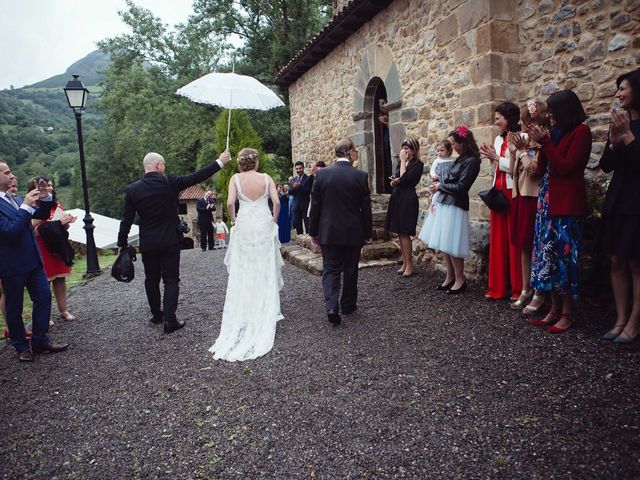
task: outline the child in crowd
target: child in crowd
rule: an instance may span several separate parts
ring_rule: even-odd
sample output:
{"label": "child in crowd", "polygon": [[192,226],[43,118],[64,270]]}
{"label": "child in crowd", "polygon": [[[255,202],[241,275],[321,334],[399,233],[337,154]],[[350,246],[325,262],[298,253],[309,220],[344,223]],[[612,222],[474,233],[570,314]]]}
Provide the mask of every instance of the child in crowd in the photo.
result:
{"label": "child in crowd", "polygon": [[216,233],[217,248],[226,248],[226,236],[229,232],[227,227],[220,217],[218,217],[214,225]]}
{"label": "child in crowd", "polygon": [[[447,139],[439,143],[437,149],[437,156],[431,166],[429,174],[433,182],[441,181],[448,175],[455,160],[451,155],[453,150],[451,144]],[[419,238],[425,244],[429,244],[429,237],[435,217],[437,209],[437,204],[441,202],[442,193],[437,190],[434,194],[429,208],[425,214],[425,219],[420,233]]]}

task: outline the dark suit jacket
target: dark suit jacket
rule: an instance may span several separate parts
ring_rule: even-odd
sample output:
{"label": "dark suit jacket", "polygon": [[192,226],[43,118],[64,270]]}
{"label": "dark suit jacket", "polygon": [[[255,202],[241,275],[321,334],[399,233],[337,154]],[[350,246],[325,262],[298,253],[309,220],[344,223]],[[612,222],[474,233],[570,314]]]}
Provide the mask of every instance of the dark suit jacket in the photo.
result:
{"label": "dark suit jacket", "polygon": [[166,176],[155,172],[145,174],[143,178],[128,185],[125,192],[125,200],[118,238],[118,246],[123,247],[127,245],[127,238],[136,213],[138,213],[140,222],[140,252],[171,247],[178,248],[183,236],[176,231],[178,219],[177,205],[179,192],[205,180],[218,171],[220,167],[216,161],[204,168],[189,175],[180,176],[172,175]]}
{"label": "dark suit jacket", "polygon": [[329,167],[320,169],[316,175],[311,195],[310,228],[310,235],[318,237],[320,245],[361,245],[372,236],[372,221],[371,200],[367,173],[355,168],[349,163],[340,161]]}
{"label": "dark suit jacket", "polygon": [[196,208],[198,215],[198,223],[205,223],[213,221],[213,213],[215,210],[215,205],[213,209],[206,208],[208,205],[215,202],[212,198],[208,203],[204,197],[196,201]]}
{"label": "dark suit jacket", "polygon": [[[32,218],[43,219],[49,219],[52,202],[41,201],[39,205],[35,210],[33,216],[23,209],[17,210],[4,199],[0,199],[0,277],[9,277],[24,274],[32,271],[42,264],[41,254],[37,243],[31,223]],[[23,198],[17,197],[16,202],[20,205]]]}
{"label": "dark suit jacket", "polygon": [[306,217],[306,213],[308,210],[312,188],[314,181],[314,176],[309,176],[305,174],[301,177],[301,179],[299,187],[294,187],[290,182],[289,187],[289,195],[295,197],[295,212],[301,217]]}

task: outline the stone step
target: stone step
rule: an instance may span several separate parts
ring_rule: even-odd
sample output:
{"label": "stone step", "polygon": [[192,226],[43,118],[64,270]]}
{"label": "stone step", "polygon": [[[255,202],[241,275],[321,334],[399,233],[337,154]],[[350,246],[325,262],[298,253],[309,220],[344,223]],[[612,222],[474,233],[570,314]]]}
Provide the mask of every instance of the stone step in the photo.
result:
{"label": "stone step", "polygon": [[[284,259],[293,265],[314,275],[319,276],[322,274],[322,256],[319,247],[312,245],[310,236],[306,235],[298,235],[293,243],[281,247],[281,252]],[[397,260],[400,255],[400,251],[396,243],[392,242],[374,242],[363,247],[359,264],[359,269],[395,265],[399,262]]]}

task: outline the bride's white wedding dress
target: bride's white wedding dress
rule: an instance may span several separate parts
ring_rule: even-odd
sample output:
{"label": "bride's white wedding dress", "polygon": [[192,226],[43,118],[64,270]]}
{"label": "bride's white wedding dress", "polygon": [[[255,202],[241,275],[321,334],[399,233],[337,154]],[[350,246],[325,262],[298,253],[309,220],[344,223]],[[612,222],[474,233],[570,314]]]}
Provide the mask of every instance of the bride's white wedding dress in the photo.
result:
{"label": "bride's white wedding dress", "polygon": [[228,273],[228,281],[220,333],[213,346],[208,350],[214,354],[214,359],[221,359],[229,361],[238,361],[254,359],[268,353],[273,346],[277,321],[283,318],[280,307],[280,290],[283,285],[281,270],[283,263],[278,236],[278,226],[274,221],[268,205],[269,191],[269,177],[265,174],[265,193],[253,202],[242,193],[238,174],[234,178],[240,204],[235,224],[231,229],[229,245],[224,260]]}

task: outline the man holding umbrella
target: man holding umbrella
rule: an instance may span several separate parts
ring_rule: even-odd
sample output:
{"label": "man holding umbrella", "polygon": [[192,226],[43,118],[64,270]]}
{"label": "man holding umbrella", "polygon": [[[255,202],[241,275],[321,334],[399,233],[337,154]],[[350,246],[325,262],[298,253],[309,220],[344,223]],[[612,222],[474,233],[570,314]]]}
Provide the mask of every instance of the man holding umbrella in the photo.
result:
{"label": "man holding umbrella", "polygon": [[[165,176],[165,160],[159,153],[150,152],[143,158],[144,177],[128,185],[125,192],[125,200],[118,238],[118,246],[121,250],[127,246],[127,238],[136,213],[138,213],[140,222],[140,249],[145,272],[145,289],[152,315],[151,323],[164,323],[164,333],[170,333],[185,326],[185,322],[176,318],[179,289],[180,244],[182,239],[177,208],[180,191],[204,181],[223,168],[231,156],[225,150],[218,159],[206,167],[191,174],[182,176],[172,175]],[[163,309],[161,309],[160,281],[162,277],[164,284],[164,292]]]}

